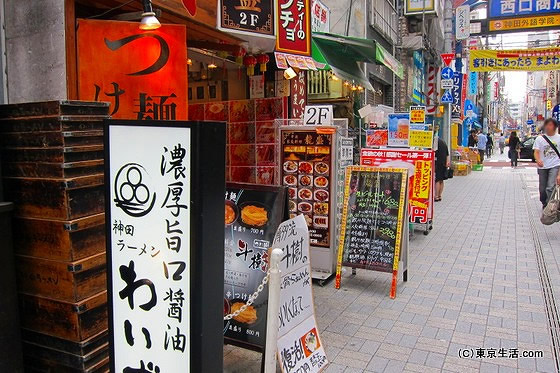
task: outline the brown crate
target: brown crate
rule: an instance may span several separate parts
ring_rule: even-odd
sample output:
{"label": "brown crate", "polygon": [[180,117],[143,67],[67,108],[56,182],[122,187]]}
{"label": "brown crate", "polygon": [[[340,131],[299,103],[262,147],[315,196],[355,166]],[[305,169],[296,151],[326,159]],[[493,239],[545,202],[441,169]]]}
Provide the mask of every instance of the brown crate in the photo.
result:
{"label": "brown crate", "polygon": [[25,360],[24,365],[25,373],[110,373],[109,356],[104,357],[99,361],[94,363],[94,365],[85,369],[75,368],[64,366],[55,362],[26,356],[24,356]]}
{"label": "brown crate", "polygon": [[27,364],[32,360],[34,369],[51,369],[52,372],[99,372],[99,369],[104,366],[109,355],[108,340],[108,332],[105,331],[83,342],[71,342],[30,331],[23,330],[22,338],[24,359]]}
{"label": "brown crate", "polygon": [[21,217],[46,218],[60,220],[71,220],[86,216],[104,212],[104,174],[66,179],[15,178],[4,177],[5,198],[15,203],[15,215]]}
{"label": "brown crate", "polygon": [[25,117],[13,119],[4,119],[0,120],[0,132],[8,133],[11,132],[29,132],[66,131],[82,131],[99,130],[103,131],[103,120],[111,117],[109,116],[56,116],[52,117]]}
{"label": "brown crate", "polygon": [[55,147],[69,147],[76,146],[99,145],[103,145],[103,130],[92,130],[90,131],[63,131],[41,132],[37,131],[29,132],[3,133],[0,139],[0,146],[9,146],[13,148],[40,147],[44,148]]}
{"label": "brown crate", "polygon": [[67,163],[87,161],[98,160],[104,160],[103,145],[91,145],[89,146],[60,147],[50,148],[33,147],[27,148],[21,148],[7,147],[1,148],[1,154],[2,162],[10,162],[14,163],[21,162],[60,163]]}
{"label": "brown crate", "polygon": [[104,252],[106,248],[105,239],[105,216],[103,213],[69,221],[64,221],[28,218],[17,218],[13,219],[14,247],[16,254],[46,259],[71,262]]}
{"label": "brown crate", "polygon": [[75,303],[57,301],[46,298],[20,293],[19,311],[20,309],[20,318],[22,327],[28,329],[41,333],[67,340],[76,342],[80,342],[90,338],[108,328],[107,313],[107,292],[105,291],[97,295],[79,302]]}
{"label": "brown crate", "polygon": [[62,100],[60,101],[52,101],[14,104],[4,105],[0,105],[0,118],[12,118],[40,116],[82,115],[86,116],[99,115],[108,115],[109,111],[109,102],[96,102],[78,101]]}
{"label": "brown crate", "polygon": [[102,291],[107,289],[106,276],[106,257],[104,252],[88,258],[73,262],[63,262],[43,259],[26,256],[16,255],[16,271],[18,291],[28,294],[35,295],[59,301],[77,302],[90,297]]}
{"label": "brown crate", "polygon": [[71,178],[102,173],[104,172],[104,160],[91,160],[93,161],[88,161],[65,163],[50,163],[28,162],[6,162],[2,164],[2,172],[5,177],[19,177],[42,178]]}

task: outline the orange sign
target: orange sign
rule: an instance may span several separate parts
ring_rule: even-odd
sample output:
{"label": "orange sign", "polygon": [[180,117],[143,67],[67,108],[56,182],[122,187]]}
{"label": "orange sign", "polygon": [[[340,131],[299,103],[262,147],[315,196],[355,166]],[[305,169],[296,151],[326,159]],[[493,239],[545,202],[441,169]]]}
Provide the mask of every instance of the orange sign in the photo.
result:
{"label": "orange sign", "polygon": [[78,92],[80,100],[97,101],[107,101],[111,103],[110,112],[113,118],[147,120],[187,120],[187,75],[186,28],[182,25],[163,25],[159,29],[151,31],[143,31],[138,28],[138,23],[100,20],[79,20],[77,36],[78,52]]}

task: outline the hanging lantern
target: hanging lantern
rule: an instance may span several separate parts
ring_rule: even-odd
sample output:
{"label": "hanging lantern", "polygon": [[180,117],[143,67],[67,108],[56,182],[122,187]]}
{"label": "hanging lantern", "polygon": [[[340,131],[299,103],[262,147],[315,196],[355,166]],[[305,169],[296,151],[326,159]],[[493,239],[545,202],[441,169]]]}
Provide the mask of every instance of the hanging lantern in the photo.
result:
{"label": "hanging lantern", "polygon": [[267,64],[270,60],[269,56],[266,54],[261,54],[257,56],[257,61],[260,65],[260,71],[262,72],[266,72],[267,70]]}
{"label": "hanging lantern", "polygon": [[246,55],[243,59],[243,64],[247,69],[247,75],[249,76],[253,76],[254,74],[254,70],[256,63],[257,65],[257,60],[254,56],[250,55]]}
{"label": "hanging lantern", "polygon": [[246,54],[246,50],[240,47],[233,54],[236,60],[236,63],[240,65],[243,63],[243,59]]}

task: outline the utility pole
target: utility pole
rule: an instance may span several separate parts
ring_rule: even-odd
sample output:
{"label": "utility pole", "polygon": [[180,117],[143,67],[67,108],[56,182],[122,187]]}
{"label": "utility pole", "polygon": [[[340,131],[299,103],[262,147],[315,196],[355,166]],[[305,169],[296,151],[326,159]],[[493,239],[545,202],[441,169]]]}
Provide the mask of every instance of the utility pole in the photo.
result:
{"label": "utility pole", "polygon": [[[489,84],[488,79],[488,72],[484,72],[483,75],[483,92],[484,92],[483,96],[482,115],[482,119],[483,123],[482,124],[484,130],[484,121],[486,120],[488,124],[488,129],[489,127],[488,108],[487,85]],[[486,35],[485,42],[485,49],[488,49],[488,35]],[[499,82],[499,77],[498,80]]]}
{"label": "utility pole", "polygon": [[[444,0],[444,34],[445,38],[444,45],[444,53],[452,53],[453,23],[453,15],[452,0]],[[444,104],[444,113],[442,133],[442,139],[447,143],[449,148],[451,149],[451,104]]]}

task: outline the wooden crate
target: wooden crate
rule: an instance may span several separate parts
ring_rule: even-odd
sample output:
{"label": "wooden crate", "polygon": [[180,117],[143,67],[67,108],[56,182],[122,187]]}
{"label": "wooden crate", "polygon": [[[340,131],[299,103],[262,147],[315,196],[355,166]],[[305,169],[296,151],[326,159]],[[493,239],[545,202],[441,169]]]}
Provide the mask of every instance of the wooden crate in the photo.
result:
{"label": "wooden crate", "polygon": [[103,145],[103,130],[93,130],[89,131],[60,131],[42,132],[38,131],[28,132],[3,133],[0,139],[0,146],[9,146],[18,148],[35,147],[41,147],[45,148],[54,147],[68,147],[94,145]]}
{"label": "wooden crate", "polygon": [[3,175],[7,177],[51,178],[72,178],[102,173],[104,172],[104,160],[89,160],[88,161],[61,163],[27,162],[3,162],[2,167]]}
{"label": "wooden crate", "polygon": [[72,342],[39,333],[30,330],[22,329],[22,334],[24,361],[31,368],[38,369],[38,371],[67,372],[100,372],[105,365],[109,356],[108,331],[106,330],[82,342]]}
{"label": "wooden crate", "polygon": [[30,218],[17,218],[13,219],[14,245],[16,254],[46,259],[72,262],[104,252],[106,248],[105,237],[105,215],[101,213],[70,221],[64,221]]}
{"label": "wooden crate", "polygon": [[52,101],[2,105],[0,107],[0,118],[6,119],[11,118],[30,117],[59,116],[80,115],[87,116],[108,115],[109,109],[109,103],[105,102],[93,102],[64,100]]}
{"label": "wooden crate", "polygon": [[68,367],[49,360],[30,357],[25,357],[24,368],[26,373],[110,373],[109,356],[105,356],[102,360],[94,362],[91,367],[86,367],[85,369]]}
{"label": "wooden crate", "polygon": [[106,257],[104,252],[75,262],[62,262],[20,255],[16,255],[16,273],[19,292],[43,297],[58,301],[77,302],[95,295],[107,289],[106,272]]}
{"label": "wooden crate", "polygon": [[0,122],[0,132],[9,133],[31,132],[66,131],[85,131],[98,130],[103,131],[103,120],[111,117],[107,115],[89,116],[69,116],[64,115],[60,116],[34,117],[24,117],[12,119],[2,119]]}
{"label": "wooden crate", "polygon": [[88,176],[67,179],[18,178],[4,177],[5,198],[15,203],[15,215],[20,217],[43,218],[61,220],[72,220],[99,213],[104,212],[104,174]]}
{"label": "wooden crate", "polygon": [[92,297],[76,303],[56,301],[46,298],[25,294],[20,294],[20,300],[19,305],[21,325],[24,328],[77,343],[88,339],[108,328],[107,313],[107,292],[105,291]]}
{"label": "wooden crate", "polygon": [[18,148],[9,146],[1,148],[1,154],[2,162],[7,163],[33,162],[46,163],[67,163],[80,162],[104,159],[103,145],[89,145],[87,146],[59,147],[47,148],[34,147],[26,148]]}

